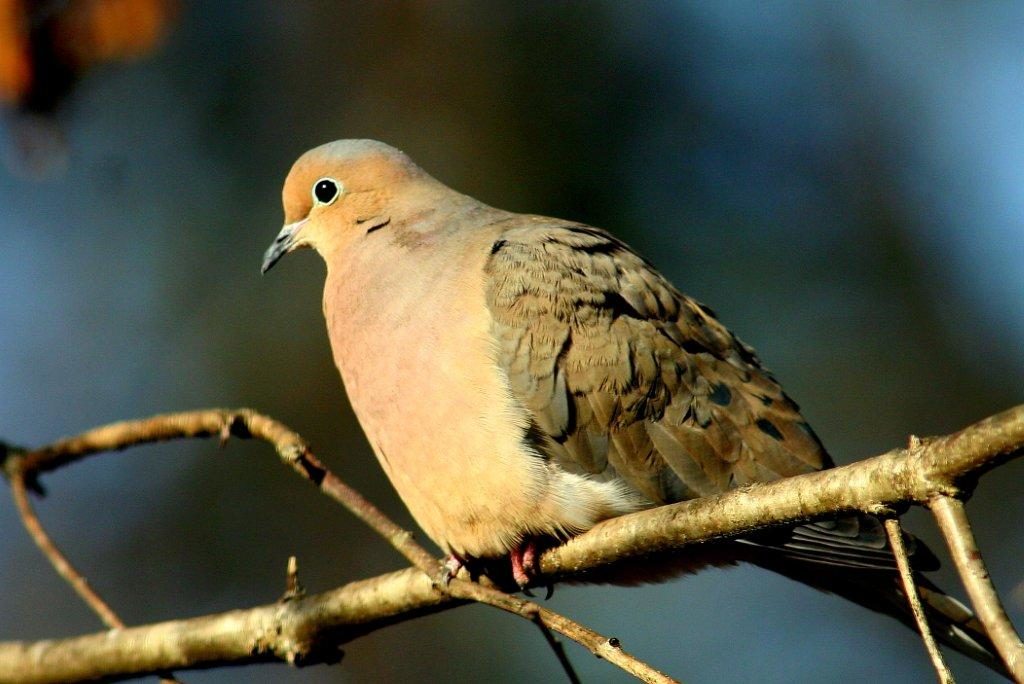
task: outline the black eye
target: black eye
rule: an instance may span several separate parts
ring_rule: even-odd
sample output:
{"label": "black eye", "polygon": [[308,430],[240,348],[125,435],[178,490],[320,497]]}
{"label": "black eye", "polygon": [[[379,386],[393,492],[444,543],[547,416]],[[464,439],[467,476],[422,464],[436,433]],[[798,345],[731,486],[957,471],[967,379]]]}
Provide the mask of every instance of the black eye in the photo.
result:
{"label": "black eye", "polygon": [[312,192],[315,202],[326,205],[331,204],[337,197],[339,193],[339,186],[338,182],[330,178],[322,178],[315,183]]}

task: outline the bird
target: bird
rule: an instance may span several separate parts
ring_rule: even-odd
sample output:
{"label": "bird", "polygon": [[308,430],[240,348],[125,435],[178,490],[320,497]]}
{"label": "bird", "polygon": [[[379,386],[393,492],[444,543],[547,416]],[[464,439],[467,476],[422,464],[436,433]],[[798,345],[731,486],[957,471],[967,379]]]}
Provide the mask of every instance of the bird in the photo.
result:
{"label": "bird", "polygon": [[[725,327],[710,308],[677,290],[650,262],[607,231],[574,221],[500,210],[447,187],[397,149],[382,142],[356,139],[330,142],[305,152],[292,166],[282,189],[285,224],[263,256],[263,274],[289,252],[312,247],[326,262],[323,311],[333,356],[353,409],[380,464],[416,522],[447,555],[449,572],[482,559],[506,559],[517,585],[527,587],[535,574],[537,554],[548,544],[579,534],[603,520],[640,510],[833,467],[822,442],[753,350]],[[756,533],[726,543],[726,553],[913,624],[882,523],[870,514],[851,515]],[[916,579],[938,640],[1006,675],[989,639],[970,611],[920,574],[939,566],[934,554],[908,534]]]}

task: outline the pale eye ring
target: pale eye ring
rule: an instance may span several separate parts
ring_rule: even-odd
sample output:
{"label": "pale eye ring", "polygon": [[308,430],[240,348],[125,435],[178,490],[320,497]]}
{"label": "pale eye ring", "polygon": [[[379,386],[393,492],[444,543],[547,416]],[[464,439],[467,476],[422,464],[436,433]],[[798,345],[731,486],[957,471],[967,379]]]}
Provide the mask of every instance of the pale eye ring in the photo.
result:
{"label": "pale eye ring", "polygon": [[341,184],[337,181],[328,177],[324,177],[315,182],[312,189],[312,196],[315,204],[325,205],[329,205],[333,203],[341,193]]}

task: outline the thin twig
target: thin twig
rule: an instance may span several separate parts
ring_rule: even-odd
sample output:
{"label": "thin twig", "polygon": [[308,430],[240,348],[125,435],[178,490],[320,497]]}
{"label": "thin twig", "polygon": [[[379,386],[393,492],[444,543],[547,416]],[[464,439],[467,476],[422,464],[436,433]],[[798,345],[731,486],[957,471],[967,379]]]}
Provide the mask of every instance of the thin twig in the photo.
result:
{"label": "thin twig", "polygon": [[21,472],[15,471],[10,478],[12,495],[23,524],[32,539],[57,572],[72,588],[106,626],[112,629],[124,628],[125,624],[113,610],[92,588],[85,577],[72,565],[44,530],[28,499],[24,477]]}
{"label": "thin twig", "polygon": [[1024,645],[1005,612],[979,551],[962,501],[952,496],[939,495],[930,501],[929,505],[950,550],[951,555],[966,589],[978,618],[1010,673],[1018,683],[1024,681]]}
{"label": "thin twig", "polygon": [[951,684],[955,681],[952,674],[944,660],[931,631],[919,596],[903,538],[900,524],[898,518],[892,517],[884,519],[885,528],[897,565],[905,594],[926,649],[930,657],[939,682],[943,684]]}
{"label": "thin twig", "polygon": [[[964,477],[968,484],[980,474],[1018,455],[1024,447],[1024,405],[983,420],[951,436],[933,439],[914,451],[900,449],[848,466],[646,511],[611,520],[542,555],[540,567],[546,579],[586,576],[579,573],[644,553],[679,549],[698,542],[740,535],[766,526],[813,520],[853,510],[871,512],[879,506],[926,502],[938,492],[954,491]],[[258,608],[65,639],[28,643],[0,642],[0,681],[32,681],[47,682],[146,674],[158,671],[285,659],[303,663],[324,662],[337,657],[337,645],[384,626],[465,603],[443,594],[421,572],[408,570],[355,583],[324,594]],[[141,441],[221,434],[225,420],[235,421],[242,412],[210,411],[152,419],[139,436],[139,421],[117,424],[87,434],[27,455],[39,472],[49,471],[96,451],[121,448]],[[238,421],[230,433],[245,436],[245,421]],[[9,473],[10,458],[1,467]]]}
{"label": "thin twig", "polygon": [[423,571],[432,578],[438,577],[441,567],[440,562],[424,548],[416,542],[412,533],[396,524],[384,515],[381,511],[358,492],[332,473],[306,447],[300,452],[296,450],[285,452],[278,450],[282,457],[295,471],[315,484],[321,492],[338,503],[382,537],[414,566]]}
{"label": "thin twig", "polygon": [[[383,537],[411,563],[433,580],[439,590],[453,597],[471,600],[514,613],[560,633],[644,682],[671,682],[675,681],[623,650],[618,644],[618,640],[607,638],[573,620],[526,600],[511,596],[497,589],[461,579],[453,579],[446,585],[441,579],[442,564],[414,540],[413,535],[393,522],[374,505],[328,470],[304,445],[289,444],[287,448],[278,447],[279,454],[298,472],[312,481],[324,493],[339,503]],[[254,435],[260,436],[260,421],[250,420],[248,424]],[[564,653],[555,649],[555,654],[565,668]]]}
{"label": "thin twig", "polygon": [[287,563],[286,572],[285,592],[282,597],[282,601],[293,600],[305,596],[305,590],[300,581],[298,575],[297,559],[296,556],[290,556]]}
{"label": "thin twig", "polygon": [[459,579],[453,579],[449,588],[449,594],[454,597],[485,603],[528,619],[534,620],[582,645],[595,655],[616,665],[641,681],[663,684],[669,684],[677,681],[660,672],[626,652],[616,637],[608,638],[566,617],[533,603],[479,584]]}
{"label": "thin twig", "polygon": [[[13,468],[9,475],[13,498],[24,527],[37,546],[58,573],[100,619],[110,629],[123,629],[126,625],[113,610],[91,586],[85,576],[74,567],[53,541],[43,527],[29,501],[24,475],[19,468]],[[161,672],[160,677],[161,684],[182,684],[169,672]]]}
{"label": "thin twig", "polygon": [[610,639],[566,617],[531,602],[511,596],[494,588],[455,578],[446,586],[440,581],[441,563],[415,541],[413,535],[393,522],[368,500],[342,481],[315,457],[298,435],[292,432],[285,436],[278,430],[276,421],[257,414],[242,417],[253,436],[267,438],[274,443],[281,457],[295,470],[315,484],[325,494],[339,503],[385,539],[409,561],[433,580],[438,588],[452,597],[471,600],[493,606],[535,621],[575,641],[595,654],[645,682],[670,682],[674,681],[626,652],[617,645],[617,640]]}
{"label": "thin twig", "polygon": [[481,602],[541,623],[575,641],[592,652],[645,682],[675,682],[621,649],[616,640],[607,638],[566,617],[532,603],[476,583],[455,579],[446,587],[440,580],[442,565],[405,530],[393,522],[363,496],[343,482],[315,457],[307,444],[298,434],[277,421],[248,409],[233,410],[213,409],[155,416],[137,421],[124,421],[97,428],[23,455],[21,472],[35,475],[102,451],[122,449],[132,445],[185,437],[218,437],[222,444],[231,436],[261,439],[272,444],[283,461],[383,537],[412,564],[431,578],[437,590],[453,597]]}
{"label": "thin twig", "polygon": [[610,647],[611,640],[568,618],[528,601],[511,596],[493,588],[455,578],[446,586],[440,579],[442,564],[414,540],[413,535],[396,524],[367,499],[342,481],[315,457],[298,435],[290,431],[283,440],[276,421],[257,414],[246,414],[243,418],[253,436],[271,439],[283,460],[380,535],[416,567],[432,579],[440,590],[455,598],[467,599],[490,605],[541,623],[575,641],[592,652],[645,682],[670,682],[674,681],[618,647]]}
{"label": "thin twig", "polygon": [[537,617],[534,621],[549,647],[555,654],[565,673],[570,684],[582,684],[581,681],[565,651],[564,646],[540,618],[538,613]]}

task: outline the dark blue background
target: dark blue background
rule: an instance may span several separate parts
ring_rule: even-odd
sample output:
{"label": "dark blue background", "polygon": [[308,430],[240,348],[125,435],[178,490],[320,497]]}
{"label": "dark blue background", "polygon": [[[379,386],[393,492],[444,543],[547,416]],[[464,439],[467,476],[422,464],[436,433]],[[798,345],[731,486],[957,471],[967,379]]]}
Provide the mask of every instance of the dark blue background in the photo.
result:
{"label": "dark blue background", "polygon": [[[549,3],[282,3],[266,1],[188,4],[163,51],[138,64],[106,66],[88,75],[59,119],[68,141],[65,171],[34,179],[12,158],[0,186],[0,438],[35,445],[112,420],[204,406],[252,406],[288,423],[311,440],[325,461],[404,524],[412,524],[365,446],[332,366],[320,311],[323,266],[312,253],[297,254],[260,279],[259,258],[281,225],[280,185],[293,159],[312,145],[340,137],[375,137],[402,148],[442,181],[499,207],[578,219],[610,229],[650,257],[681,289],[708,303],[773,369],[841,463],[903,445],[908,434],[946,433],[1024,400],[1024,116],[1024,6],[1007,3]],[[402,566],[394,551],[276,462],[268,448],[250,444],[174,443],[95,458],[51,476],[40,514],[58,541],[130,624],[194,615],[272,601],[282,593],[286,556],[297,553],[303,582],[314,591]],[[899,624],[760,570],[741,567],[643,588],[561,588],[550,605],[620,640],[634,653],[687,682],[930,681],[933,677],[918,638]],[[283,665],[188,674],[187,682],[559,680],[557,664],[533,626],[488,608],[470,607],[390,628],[352,643],[341,666],[294,673]],[[0,639],[44,638],[94,631],[99,624],[53,573],[22,531],[10,502],[0,499]],[[1017,462],[986,477],[970,507],[989,566],[1018,624],[1024,620],[1022,466]],[[617,671],[571,645],[568,650],[586,681],[625,681]],[[950,655],[961,682],[995,681],[984,669]],[[942,548],[928,517],[917,513],[910,524],[938,550]],[[960,593],[955,577],[946,570],[941,583]]]}

